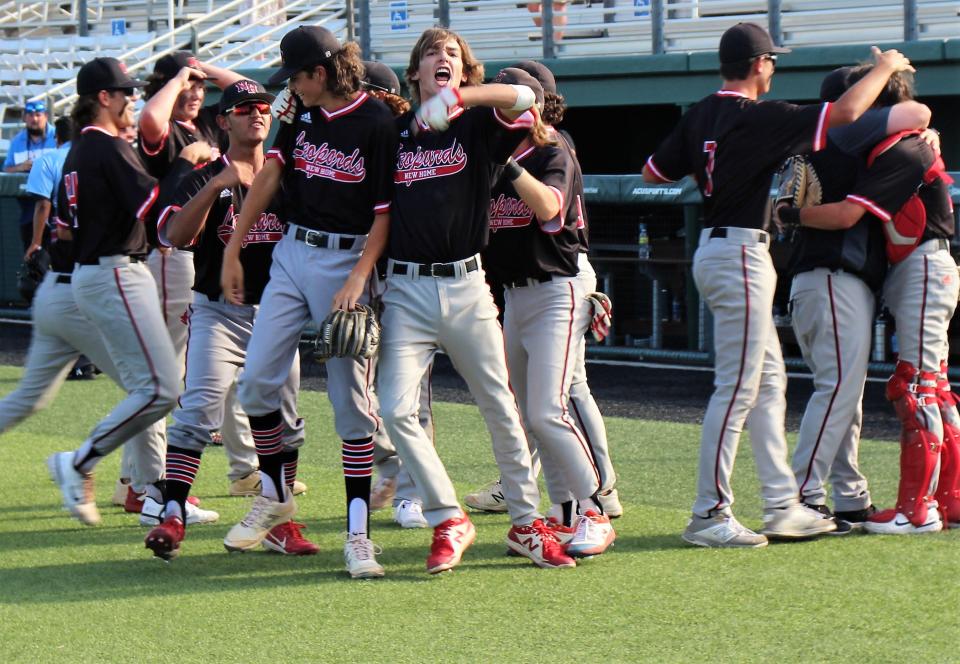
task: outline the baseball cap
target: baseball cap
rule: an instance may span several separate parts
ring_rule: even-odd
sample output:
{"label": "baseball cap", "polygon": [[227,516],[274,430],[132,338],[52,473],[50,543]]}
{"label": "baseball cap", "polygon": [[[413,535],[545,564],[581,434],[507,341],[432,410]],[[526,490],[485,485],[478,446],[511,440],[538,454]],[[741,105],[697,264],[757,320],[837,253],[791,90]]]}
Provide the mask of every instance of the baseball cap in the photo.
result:
{"label": "baseball cap", "polygon": [[395,95],[400,95],[400,83],[398,77],[392,68],[380,62],[372,61],[364,61],[365,72],[363,78],[364,87],[374,88]]}
{"label": "baseball cap", "polygon": [[127,71],[126,65],[115,58],[109,57],[97,57],[83,65],[80,69],[77,76],[77,94],[82,95],[92,94],[101,90],[126,89],[146,86],[146,82],[131,78]]}
{"label": "baseball cap", "polygon": [[[184,66],[199,69],[199,62],[195,56],[189,51],[176,51],[165,55],[157,60],[154,66],[154,73],[168,80],[174,78]],[[192,79],[199,80],[198,77],[191,76]]]}
{"label": "baseball cap", "polygon": [[523,85],[531,88],[535,95],[537,105],[542,107],[544,102],[544,97],[543,88],[537,79],[522,69],[509,67],[502,70],[494,77],[493,82],[498,83],[516,85]]}
{"label": "baseball cap", "polygon": [[41,100],[34,101],[30,101],[26,102],[24,109],[24,113],[41,113],[46,112],[47,108],[45,101]]}
{"label": "baseball cap", "polygon": [[823,101],[834,102],[845,93],[849,86],[849,77],[856,67],[850,66],[844,66],[836,69],[828,73],[821,83],[820,92],[820,99]]}
{"label": "baseball cap", "polygon": [[551,70],[541,63],[529,60],[525,60],[511,65],[511,67],[525,71],[536,79],[541,85],[544,93],[557,94],[557,88],[555,78]]}
{"label": "baseball cap", "polygon": [[722,64],[726,64],[746,61],[761,55],[768,54],[790,53],[791,49],[775,46],[768,32],[762,27],[754,23],[739,23],[725,31],[721,38],[719,46],[719,59]]}
{"label": "baseball cap", "polygon": [[271,105],[275,99],[274,95],[268,93],[262,85],[255,81],[247,79],[241,79],[226,87],[223,91],[219,104],[219,113],[222,114],[240,104],[251,101],[261,101]]}
{"label": "baseball cap", "polygon": [[268,79],[268,85],[275,85],[289,78],[298,72],[327,60],[340,51],[341,46],[335,35],[327,29],[320,26],[301,26],[285,34],[280,43],[281,55],[281,68]]}

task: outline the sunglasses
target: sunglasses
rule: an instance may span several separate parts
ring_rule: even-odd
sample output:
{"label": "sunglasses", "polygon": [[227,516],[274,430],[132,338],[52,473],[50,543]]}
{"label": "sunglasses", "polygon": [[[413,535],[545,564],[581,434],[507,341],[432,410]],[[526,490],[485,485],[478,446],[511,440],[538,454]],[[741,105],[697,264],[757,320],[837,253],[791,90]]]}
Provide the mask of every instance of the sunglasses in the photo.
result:
{"label": "sunglasses", "polygon": [[126,97],[130,98],[134,98],[138,97],[140,92],[138,88],[112,88],[108,90],[111,93],[119,93]]}
{"label": "sunglasses", "polygon": [[762,56],[762,59],[771,61],[775,66],[779,57],[775,54],[768,54],[764,56]]}
{"label": "sunglasses", "polygon": [[265,116],[270,114],[270,105],[263,103],[248,103],[246,104],[238,105],[227,111],[238,116],[250,116],[255,108],[259,114]]}
{"label": "sunglasses", "polygon": [[47,110],[45,104],[41,103],[28,103],[25,107],[25,113],[43,113]]}

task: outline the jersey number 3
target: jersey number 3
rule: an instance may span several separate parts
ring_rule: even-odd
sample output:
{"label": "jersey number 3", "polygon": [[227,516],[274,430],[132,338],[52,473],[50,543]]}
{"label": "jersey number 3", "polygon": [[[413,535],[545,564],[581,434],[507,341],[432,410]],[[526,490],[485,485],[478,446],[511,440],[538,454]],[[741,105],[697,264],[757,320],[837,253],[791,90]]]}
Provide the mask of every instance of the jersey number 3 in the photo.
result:
{"label": "jersey number 3", "polygon": [[717,145],[715,141],[709,140],[703,142],[703,152],[707,155],[705,167],[705,180],[703,190],[704,196],[708,197],[712,196],[713,190],[713,181],[712,177],[715,164],[715,154]]}

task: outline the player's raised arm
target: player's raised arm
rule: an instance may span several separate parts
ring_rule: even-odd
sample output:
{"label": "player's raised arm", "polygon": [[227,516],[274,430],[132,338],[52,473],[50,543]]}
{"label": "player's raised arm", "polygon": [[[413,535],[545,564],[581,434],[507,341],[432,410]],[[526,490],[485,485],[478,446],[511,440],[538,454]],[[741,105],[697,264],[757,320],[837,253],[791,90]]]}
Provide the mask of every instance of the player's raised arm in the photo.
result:
{"label": "player's raised arm", "polygon": [[830,113],[828,123],[830,127],[846,125],[854,121],[870,108],[883,89],[891,75],[902,71],[915,72],[908,58],[898,51],[893,49],[881,52],[878,47],[871,47],[875,63],[872,70],[857,83],[849,88],[835,103]]}
{"label": "player's raised arm", "polygon": [[194,81],[206,79],[206,75],[198,69],[191,67],[182,67],[176,76],[150,97],[141,112],[138,126],[142,139],[151,145],[156,145],[163,139],[180,94],[194,84]]}
{"label": "player's raised arm", "polygon": [[221,275],[221,287],[225,298],[232,304],[243,304],[243,271],[239,258],[244,238],[257,219],[265,210],[280,186],[283,165],[276,159],[268,159],[254,180],[249,191],[237,220],[233,235],[224,250],[223,265]]}

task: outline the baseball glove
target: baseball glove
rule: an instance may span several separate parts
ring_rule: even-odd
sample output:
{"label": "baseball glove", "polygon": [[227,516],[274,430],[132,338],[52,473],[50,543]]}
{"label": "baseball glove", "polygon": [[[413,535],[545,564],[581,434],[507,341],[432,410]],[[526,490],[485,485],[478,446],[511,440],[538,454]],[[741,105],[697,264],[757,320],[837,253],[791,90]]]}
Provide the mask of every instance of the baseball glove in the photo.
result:
{"label": "baseball glove", "polygon": [[353,357],[365,359],[373,357],[378,350],[380,338],[380,327],[373,309],[366,305],[357,305],[354,311],[333,310],[321,324],[315,344],[315,355],[320,360],[325,360],[331,357]]}
{"label": "baseball glove", "polygon": [[782,225],[776,213],[777,208],[785,205],[796,208],[809,207],[819,205],[822,200],[822,190],[820,181],[816,172],[804,155],[796,155],[788,158],[780,168],[777,189],[772,206],[774,225],[782,230]]}
{"label": "baseball glove", "polygon": [[32,303],[36,290],[43,279],[50,266],[50,257],[48,252],[42,248],[33,252],[23,264],[17,274],[18,280],[17,279],[18,290],[21,296],[28,304]]}
{"label": "baseball glove", "polygon": [[610,327],[612,323],[612,302],[608,296],[601,292],[594,292],[587,295],[587,299],[592,307],[593,313],[593,317],[590,326],[591,333],[597,342],[602,342],[610,332]]}
{"label": "baseball glove", "polygon": [[291,124],[295,121],[297,114],[297,98],[286,86],[276,97],[271,106],[271,112],[277,119],[284,123]]}

